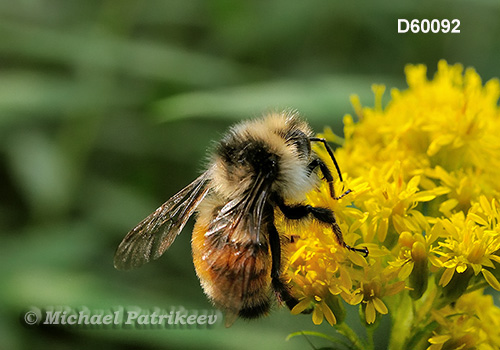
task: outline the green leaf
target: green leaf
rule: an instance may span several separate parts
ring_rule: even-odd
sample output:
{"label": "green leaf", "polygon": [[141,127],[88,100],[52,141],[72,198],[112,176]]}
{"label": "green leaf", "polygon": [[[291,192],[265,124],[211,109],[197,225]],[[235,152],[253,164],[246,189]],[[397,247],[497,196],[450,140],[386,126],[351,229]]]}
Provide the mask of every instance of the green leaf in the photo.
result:
{"label": "green leaf", "polygon": [[223,117],[238,120],[245,117],[259,115],[266,111],[272,111],[292,108],[298,110],[309,119],[327,115],[331,118],[339,119],[347,112],[353,111],[349,101],[349,96],[353,93],[359,94],[367,99],[371,97],[370,85],[374,80],[389,83],[394,80],[389,77],[377,77],[339,76],[302,80],[278,80],[264,83],[240,86],[216,90],[192,92],[177,95],[161,100],[154,106],[160,120],[166,121],[196,117]]}

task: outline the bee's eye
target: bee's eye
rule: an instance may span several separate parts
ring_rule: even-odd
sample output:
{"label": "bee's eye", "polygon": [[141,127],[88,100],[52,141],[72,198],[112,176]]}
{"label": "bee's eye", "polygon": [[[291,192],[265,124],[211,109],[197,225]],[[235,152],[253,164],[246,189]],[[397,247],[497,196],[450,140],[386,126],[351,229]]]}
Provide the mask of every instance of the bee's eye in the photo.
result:
{"label": "bee's eye", "polygon": [[285,138],[288,144],[294,145],[300,157],[308,158],[311,152],[311,148],[310,141],[306,134],[299,130],[295,129],[287,134]]}

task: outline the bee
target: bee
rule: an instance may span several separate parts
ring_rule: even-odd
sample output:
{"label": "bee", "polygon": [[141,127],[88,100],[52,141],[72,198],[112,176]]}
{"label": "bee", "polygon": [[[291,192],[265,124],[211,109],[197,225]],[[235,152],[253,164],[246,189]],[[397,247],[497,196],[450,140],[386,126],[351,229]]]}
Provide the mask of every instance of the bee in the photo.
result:
{"label": "bee", "polygon": [[292,294],[283,275],[283,263],[286,259],[285,245],[292,240],[283,232],[278,232],[275,226],[275,211],[279,210],[287,220],[294,221],[309,218],[330,226],[339,244],[347,249],[368,255],[368,248],[355,248],[346,244],[334,214],[330,209],[304,204],[305,194],[321,182],[319,171],[328,184],[331,197],[337,200],[351,191],[335,197],[332,172],[311,148],[311,142],[322,142],[333,162],[342,182],[341,172],[332,151],[325,139],[314,137],[311,128],[294,112],[289,112],[272,113],[259,119],[245,121],[233,126],[215,147],[207,170],[190,184],[172,197],[128,233],[118,247],[114,259],[116,269],[132,269],[158,258],[169,248],[192,214],[198,212],[192,235],[192,253],[195,270],[205,293],[215,306],[226,313],[226,326],[230,326],[237,318],[251,319],[268,314],[274,299],[283,302],[291,309],[299,302]]}

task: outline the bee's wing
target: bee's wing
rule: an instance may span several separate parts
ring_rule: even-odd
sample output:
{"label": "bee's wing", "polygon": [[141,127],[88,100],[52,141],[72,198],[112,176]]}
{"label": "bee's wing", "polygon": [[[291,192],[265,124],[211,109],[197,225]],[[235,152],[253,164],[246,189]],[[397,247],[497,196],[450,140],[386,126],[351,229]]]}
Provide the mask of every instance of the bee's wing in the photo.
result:
{"label": "bee's wing", "polygon": [[260,236],[260,230],[264,208],[267,199],[269,195],[270,187],[272,183],[266,174],[259,173],[256,178],[251,188],[243,195],[230,201],[220,209],[219,213],[211,223],[206,234],[207,237],[213,234],[217,234],[228,238],[229,241],[233,240],[241,240],[239,239],[233,235],[242,234],[247,235],[246,239],[250,238],[253,243],[258,243]]}
{"label": "bee's wing", "polygon": [[[240,198],[236,198],[225,205],[219,212],[216,218],[212,221],[206,234],[207,238],[213,235],[223,242],[242,242],[249,241],[255,244],[259,243],[262,218],[272,182],[267,176],[258,174],[251,189]],[[228,327],[237,319],[239,311],[243,308],[251,279],[255,277],[256,263],[254,252],[251,247],[237,255],[229,263],[223,249],[211,251],[211,260],[215,262],[228,261],[226,268],[217,267],[220,277],[230,271],[239,271],[232,284],[224,291],[228,296],[226,305],[222,305],[226,314],[226,327]],[[218,276],[215,280],[220,280]]]}
{"label": "bee's wing", "polygon": [[207,171],[167,201],[154,212],[143,220],[127,234],[118,247],[114,257],[114,266],[118,269],[125,270],[138,267],[150,261],[150,260],[159,258],[169,247],[173,242],[208,191],[209,172]]}

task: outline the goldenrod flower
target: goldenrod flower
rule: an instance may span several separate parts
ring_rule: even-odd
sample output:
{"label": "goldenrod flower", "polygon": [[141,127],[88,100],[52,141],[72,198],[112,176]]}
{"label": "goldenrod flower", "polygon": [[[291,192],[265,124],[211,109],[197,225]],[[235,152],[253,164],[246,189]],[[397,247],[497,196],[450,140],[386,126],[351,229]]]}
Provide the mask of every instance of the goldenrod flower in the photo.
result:
{"label": "goldenrod flower", "polygon": [[446,287],[451,280],[455,273],[463,274],[469,267],[472,271],[468,278],[472,277],[472,272],[476,275],[482,273],[486,281],[495,289],[500,290],[500,284],[489,269],[495,269],[493,261],[500,262],[500,256],[498,255],[500,248],[500,234],[491,228],[487,220],[492,220],[496,223],[498,219],[498,210],[495,199],[490,205],[484,197],[480,197],[483,203],[490,212],[490,217],[485,217],[484,208],[476,204],[465,217],[464,212],[459,212],[451,215],[450,219],[439,219],[446,231],[447,235],[444,240],[438,244],[443,248],[438,254],[441,255],[441,259],[434,261],[437,267],[445,268],[438,284]]}
{"label": "goldenrod flower", "polygon": [[498,331],[500,326],[500,309],[495,306],[491,295],[483,295],[482,291],[478,291],[465,294],[457,300],[453,306],[448,306],[436,311],[432,311],[433,319],[439,324],[429,340],[430,345],[427,350],[478,349],[485,349],[491,350],[500,348],[500,332]]}
{"label": "goldenrod flower", "polygon": [[[500,193],[500,110],[498,103],[500,83],[494,78],[483,85],[479,76],[474,70],[440,61],[433,80],[427,80],[425,65],[408,65],[405,70],[409,87],[406,91],[391,90],[391,102],[382,107],[383,86],[374,86],[375,107],[362,107],[357,96],[351,99],[359,121],[348,115],[344,118],[344,140],[335,154],[343,172],[344,182],[334,184],[337,196],[349,188],[353,191],[339,200],[331,198],[326,184],[308,194],[308,203],[314,206],[332,208],[348,245],[360,247],[366,246],[371,253],[366,258],[339,246],[330,228],[312,221],[300,226],[289,225],[282,217],[277,224],[300,239],[291,244],[288,274],[294,295],[300,300],[293,313],[312,309],[313,323],[318,324],[325,319],[332,325],[343,321],[344,312],[342,300],[351,305],[360,305],[366,324],[374,323],[380,316],[389,313],[395,325],[408,325],[408,329],[399,329],[391,335],[390,345],[394,348],[420,344],[424,335],[429,349],[474,348],[494,349],[499,344],[498,335],[500,311],[482,291],[487,286],[500,291],[500,211],[497,199]],[[322,136],[333,142],[340,140],[327,128]],[[333,168],[328,155],[318,147],[317,153]],[[473,308],[475,301],[484,308]],[[491,323],[480,325],[479,320]],[[400,310],[410,310],[404,315]]]}

